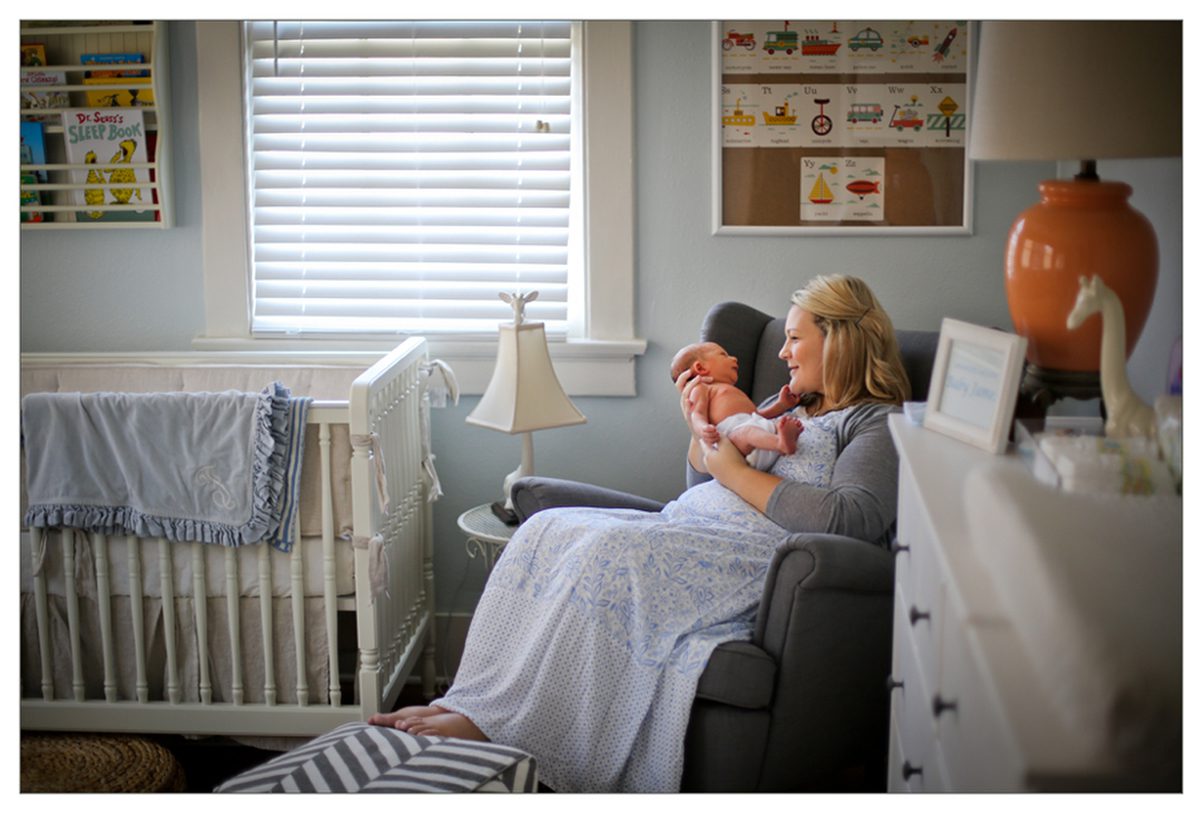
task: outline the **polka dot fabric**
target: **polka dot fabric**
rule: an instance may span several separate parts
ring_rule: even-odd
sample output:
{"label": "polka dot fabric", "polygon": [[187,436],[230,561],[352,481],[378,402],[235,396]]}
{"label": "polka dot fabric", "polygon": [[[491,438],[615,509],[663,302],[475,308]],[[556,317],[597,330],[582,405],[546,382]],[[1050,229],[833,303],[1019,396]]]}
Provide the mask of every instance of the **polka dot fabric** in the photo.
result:
{"label": "polka dot fabric", "polygon": [[[558,792],[677,791],[683,765],[683,744],[698,679],[713,649],[722,642],[750,639],[770,560],[785,531],[713,480],[692,488],[658,514],[627,510],[575,508],[543,511],[520,527],[495,567],[475,614],[453,687],[437,704],[466,715],[493,741],[519,748],[535,756],[541,780]],[[778,460],[773,473],[813,484],[828,485],[836,452],[836,416],[806,419],[797,454]]]}

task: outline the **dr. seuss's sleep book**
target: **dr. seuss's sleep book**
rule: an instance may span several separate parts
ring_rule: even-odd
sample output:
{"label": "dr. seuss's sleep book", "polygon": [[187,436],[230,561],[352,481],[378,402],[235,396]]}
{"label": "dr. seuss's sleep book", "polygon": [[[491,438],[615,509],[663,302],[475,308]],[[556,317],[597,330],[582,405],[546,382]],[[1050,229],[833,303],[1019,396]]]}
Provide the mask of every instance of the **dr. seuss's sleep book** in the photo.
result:
{"label": "dr. seuss's sleep book", "polygon": [[[97,208],[76,213],[76,221],[156,221],[156,210],[146,208],[153,204],[151,189],[147,186],[151,179],[149,169],[135,167],[148,163],[147,135],[142,112],[135,108],[103,108],[99,109],[72,109],[62,113],[63,133],[69,163],[96,166],[72,171],[73,183],[86,185],[75,193],[77,202]],[[119,183],[130,183],[129,187],[111,186]]]}

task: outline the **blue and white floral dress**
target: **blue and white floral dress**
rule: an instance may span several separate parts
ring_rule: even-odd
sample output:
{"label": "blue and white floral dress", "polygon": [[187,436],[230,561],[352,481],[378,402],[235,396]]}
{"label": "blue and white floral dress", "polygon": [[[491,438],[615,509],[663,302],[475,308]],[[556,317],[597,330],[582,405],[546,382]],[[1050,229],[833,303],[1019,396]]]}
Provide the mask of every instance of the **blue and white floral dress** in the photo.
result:
{"label": "blue and white floral dress", "polygon": [[[722,642],[750,639],[769,563],[785,531],[714,480],[693,487],[658,513],[616,509],[565,508],[537,513],[519,529],[496,564],[476,611],[452,689],[437,704],[468,716],[491,740],[523,749],[537,758],[539,778],[556,791],[678,791],[683,763],[683,743],[697,682],[713,649]],[[795,455],[780,457],[771,473],[810,484],[828,487],[837,453],[836,412],[806,420]]]}

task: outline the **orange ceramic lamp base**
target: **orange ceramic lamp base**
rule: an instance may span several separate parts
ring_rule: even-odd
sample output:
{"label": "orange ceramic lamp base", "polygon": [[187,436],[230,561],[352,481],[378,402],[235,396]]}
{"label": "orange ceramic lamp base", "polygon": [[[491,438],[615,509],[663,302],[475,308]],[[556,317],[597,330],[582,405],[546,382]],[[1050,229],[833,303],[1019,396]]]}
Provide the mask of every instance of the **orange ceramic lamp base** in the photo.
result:
{"label": "orange ceramic lamp base", "polygon": [[1042,200],[1019,215],[1010,232],[1006,254],[1006,293],[1015,331],[1028,340],[1027,361],[1043,368],[1065,371],[1099,371],[1100,364],[1101,320],[1093,318],[1072,332],[1065,322],[1078,294],[1080,276],[1098,275],[1119,297],[1124,308],[1126,328],[1126,357],[1133,350],[1152,306],[1157,279],[1158,259],[1157,240],[1148,219],[1127,204],[1132,188],[1125,183],[1084,180],[1052,180],[1038,185]]}

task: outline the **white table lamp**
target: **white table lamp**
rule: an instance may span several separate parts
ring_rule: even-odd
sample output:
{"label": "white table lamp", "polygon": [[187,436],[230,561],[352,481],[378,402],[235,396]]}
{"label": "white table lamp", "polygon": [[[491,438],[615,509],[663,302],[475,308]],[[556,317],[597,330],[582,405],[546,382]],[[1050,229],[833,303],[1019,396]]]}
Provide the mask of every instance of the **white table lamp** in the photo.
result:
{"label": "white table lamp", "polygon": [[514,306],[513,322],[500,324],[497,362],[491,379],[477,406],[465,420],[469,423],[512,434],[522,434],[522,460],[517,469],[507,475],[503,483],[504,501],[493,504],[493,511],[509,524],[516,523],[510,492],[513,482],[534,473],[532,431],[585,423],[586,419],[565,393],[555,373],[550,357],[543,323],[524,321],[524,305],[538,297],[535,291],[527,294],[501,293],[499,297]]}

